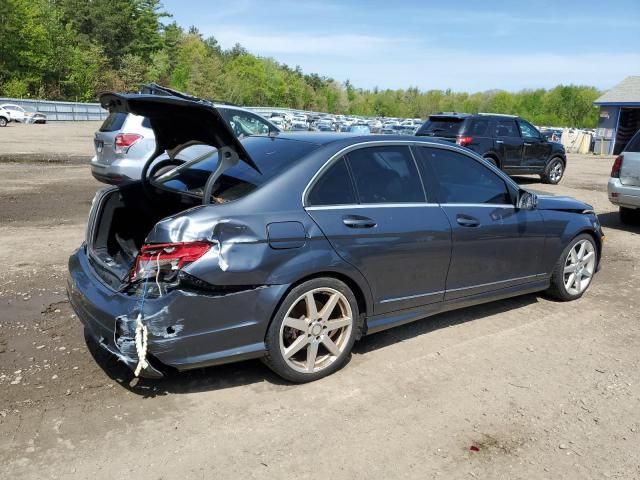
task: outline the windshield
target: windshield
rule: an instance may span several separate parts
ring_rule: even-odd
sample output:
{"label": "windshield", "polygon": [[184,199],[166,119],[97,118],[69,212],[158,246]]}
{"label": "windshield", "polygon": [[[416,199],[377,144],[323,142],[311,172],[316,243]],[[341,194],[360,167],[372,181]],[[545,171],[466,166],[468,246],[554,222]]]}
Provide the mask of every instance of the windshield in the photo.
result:
{"label": "windshield", "polygon": [[[242,140],[242,144],[260,170],[261,174],[243,161],[226,170],[214,184],[211,202],[216,203],[226,203],[245,196],[263,185],[284,171],[297,161],[320,146],[316,144],[283,138],[262,136],[253,136]],[[218,160],[217,150],[201,156],[178,167],[152,180],[152,183],[165,189],[185,193],[202,197],[207,180],[216,167]]]}
{"label": "windshield", "polygon": [[453,137],[458,135],[465,119],[452,117],[430,117],[428,121],[417,131],[416,135],[421,136],[434,136]]}

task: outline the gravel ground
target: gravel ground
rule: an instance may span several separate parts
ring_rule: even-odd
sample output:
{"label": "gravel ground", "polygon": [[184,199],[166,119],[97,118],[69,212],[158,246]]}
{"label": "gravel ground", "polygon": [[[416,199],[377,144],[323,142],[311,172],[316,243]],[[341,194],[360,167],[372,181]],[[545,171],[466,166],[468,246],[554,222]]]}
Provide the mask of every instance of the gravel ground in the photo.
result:
{"label": "gravel ground", "polygon": [[[573,196],[594,204],[607,234],[602,269],[586,295],[574,303],[556,303],[540,295],[530,295],[440,315],[363,339],[356,347],[350,363],[340,372],[313,384],[298,386],[283,383],[258,361],[193,371],[160,381],[133,380],[126,368],[85,344],[81,328],[64,296],[66,258],[82,241],[90,201],[99,184],[93,180],[86,165],[0,164],[0,333],[0,478],[136,478],[140,479],[229,478],[412,478],[559,479],[640,478],[640,361],[639,228],[622,226],[606,197],[606,183],[612,158],[572,155],[565,179],[560,186],[540,185],[534,177],[518,179],[532,189]],[[0,128],[0,144],[12,130],[24,129],[38,142],[39,128],[64,128],[53,125]],[[96,128],[82,125],[87,136]]]}
{"label": "gravel ground", "polygon": [[81,163],[91,159],[94,154],[93,137],[95,132],[100,126],[102,122],[91,121],[77,122],[70,122],[58,121],[45,124],[24,124],[13,122],[9,123],[6,128],[0,128],[0,162],[40,162]]}

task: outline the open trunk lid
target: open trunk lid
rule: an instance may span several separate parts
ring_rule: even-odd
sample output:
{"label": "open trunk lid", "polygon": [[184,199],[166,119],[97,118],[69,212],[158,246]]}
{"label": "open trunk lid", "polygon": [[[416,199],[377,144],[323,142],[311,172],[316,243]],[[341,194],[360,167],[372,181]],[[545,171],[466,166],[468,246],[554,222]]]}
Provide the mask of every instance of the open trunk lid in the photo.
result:
{"label": "open trunk lid", "polygon": [[171,153],[192,144],[203,144],[212,146],[220,150],[224,148],[236,154],[237,158],[259,171],[258,167],[242,145],[220,113],[211,102],[186,96],[138,94],[121,94],[108,92],[100,95],[100,104],[111,112],[133,113],[148,118],[155,135],[156,145],[156,153],[148,160],[147,166],[159,155],[166,151],[171,157]]}

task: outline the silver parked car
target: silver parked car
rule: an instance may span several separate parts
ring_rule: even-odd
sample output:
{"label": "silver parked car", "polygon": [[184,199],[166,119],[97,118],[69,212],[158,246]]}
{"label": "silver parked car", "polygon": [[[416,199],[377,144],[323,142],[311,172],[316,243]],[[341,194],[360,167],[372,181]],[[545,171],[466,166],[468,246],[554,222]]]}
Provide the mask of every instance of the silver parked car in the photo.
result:
{"label": "silver parked car", "polygon": [[[118,184],[132,180],[139,180],[146,161],[154,154],[156,147],[155,135],[148,118],[130,113],[112,112],[95,134],[94,143],[96,154],[91,161],[92,174],[99,181],[109,184]],[[214,104],[238,138],[261,134],[272,134],[280,131],[273,123],[250,111],[239,107],[222,104]],[[182,160],[190,160],[201,155],[212,148],[196,145],[180,153]],[[154,85],[154,93],[161,89],[170,92],[174,95],[180,93]],[[168,155],[158,157],[157,162],[165,162],[169,159]],[[184,94],[179,94],[185,98],[190,99],[195,98]]]}
{"label": "silver parked car", "polygon": [[640,223],[640,131],[638,131],[626,146],[624,151],[615,159],[608,184],[608,196],[610,201],[619,207],[620,215],[620,220],[624,223]]}

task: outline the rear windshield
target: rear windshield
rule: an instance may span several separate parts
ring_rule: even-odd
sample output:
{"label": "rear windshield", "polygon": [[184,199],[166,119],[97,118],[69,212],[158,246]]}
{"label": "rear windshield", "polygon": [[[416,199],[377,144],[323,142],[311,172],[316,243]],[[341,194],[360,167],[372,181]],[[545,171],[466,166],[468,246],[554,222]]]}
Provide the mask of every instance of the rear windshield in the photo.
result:
{"label": "rear windshield", "polygon": [[626,153],[627,152],[640,152],[640,129],[627,144],[625,148]]}
{"label": "rear windshield", "polygon": [[100,132],[111,132],[116,131],[121,129],[127,116],[127,113],[115,112],[109,114],[105,120],[100,128]]}
{"label": "rear windshield", "polygon": [[[254,136],[242,140],[243,146],[260,169],[260,173],[242,161],[226,170],[214,184],[211,202],[216,203],[226,203],[242,197],[252,192],[283,172],[300,159],[320,146],[316,144],[276,137]],[[169,190],[185,193],[202,197],[206,181],[216,167],[218,160],[217,152],[212,152],[191,161],[153,180],[155,184]]]}
{"label": "rear windshield", "polygon": [[464,119],[460,118],[440,117],[430,117],[419,129],[415,134],[419,136],[433,136],[454,137],[458,135],[464,123]]}

